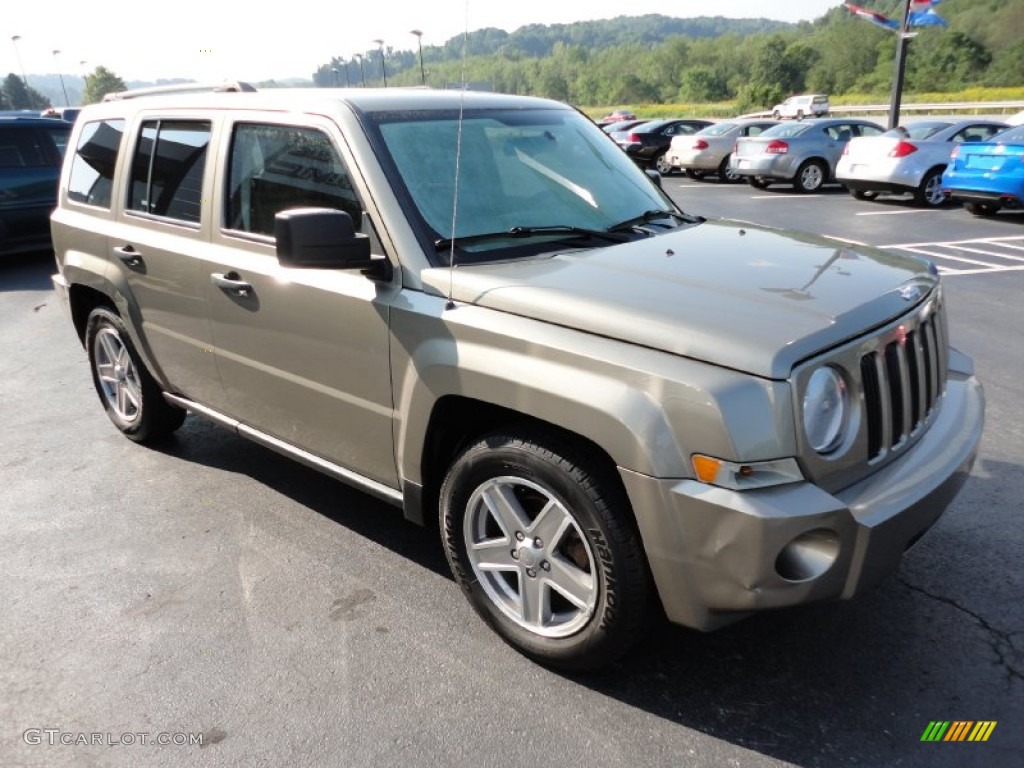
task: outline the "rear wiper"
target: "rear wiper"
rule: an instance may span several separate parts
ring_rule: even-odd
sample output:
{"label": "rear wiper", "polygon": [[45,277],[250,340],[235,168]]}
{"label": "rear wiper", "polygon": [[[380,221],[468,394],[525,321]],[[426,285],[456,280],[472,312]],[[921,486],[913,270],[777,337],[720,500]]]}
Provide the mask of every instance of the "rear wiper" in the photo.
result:
{"label": "rear wiper", "polygon": [[628,231],[640,225],[646,224],[658,219],[670,218],[680,223],[698,223],[704,220],[700,217],[691,216],[679,213],[675,211],[659,209],[651,209],[637,216],[625,220],[609,227],[608,231],[613,233],[618,232]]}
{"label": "rear wiper", "polygon": [[454,245],[462,245],[491,240],[539,237],[554,235],[562,235],[581,236],[597,238],[616,243],[628,242],[629,238],[620,233],[586,228],[568,225],[548,225],[546,226],[518,226],[502,231],[436,239],[435,244],[436,250],[443,250]]}

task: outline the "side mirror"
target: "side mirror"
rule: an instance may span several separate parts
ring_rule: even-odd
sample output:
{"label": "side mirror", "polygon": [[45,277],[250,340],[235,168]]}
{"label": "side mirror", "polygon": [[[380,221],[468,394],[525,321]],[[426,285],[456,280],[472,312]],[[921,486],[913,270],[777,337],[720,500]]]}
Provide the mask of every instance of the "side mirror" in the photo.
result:
{"label": "side mirror", "polygon": [[279,261],[283,266],[319,268],[360,269],[374,277],[385,277],[380,272],[382,263],[390,268],[390,263],[385,259],[372,259],[369,237],[355,231],[352,218],[349,213],[333,209],[319,208],[299,208],[278,212],[275,217],[276,252]]}
{"label": "side mirror", "polygon": [[660,173],[655,169],[646,169],[645,172],[647,176],[651,179],[656,186],[660,189],[662,188],[662,177]]}

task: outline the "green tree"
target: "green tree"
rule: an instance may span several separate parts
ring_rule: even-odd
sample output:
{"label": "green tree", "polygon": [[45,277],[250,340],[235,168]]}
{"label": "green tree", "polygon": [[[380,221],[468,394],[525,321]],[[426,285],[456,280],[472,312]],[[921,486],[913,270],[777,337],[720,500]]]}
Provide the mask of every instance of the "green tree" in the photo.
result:
{"label": "green tree", "polygon": [[111,71],[102,66],[98,66],[92,74],[85,76],[85,90],[83,98],[83,104],[97,103],[102,100],[105,95],[126,90],[126,86],[123,80]]}
{"label": "green tree", "polygon": [[715,70],[706,66],[695,66],[684,71],[678,97],[683,102],[712,102],[725,100],[728,96],[727,84],[724,78]]}
{"label": "green tree", "polygon": [[22,79],[12,72],[5,78],[2,88],[3,97],[8,109],[26,109],[41,110],[51,106],[50,102],[47,98],[31,87],[27,87]]}

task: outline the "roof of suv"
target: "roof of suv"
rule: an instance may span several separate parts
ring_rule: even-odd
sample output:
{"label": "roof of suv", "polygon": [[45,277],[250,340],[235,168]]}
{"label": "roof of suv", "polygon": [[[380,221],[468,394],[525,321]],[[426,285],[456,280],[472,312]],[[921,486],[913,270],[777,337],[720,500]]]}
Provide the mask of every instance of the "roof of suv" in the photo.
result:
{"label": "roof of suv", "polygon": [[343,88],[271,89],[253,92],[219,92],[153,93],[131,98],[117,99],[86,107],[86,114],[99,112],[122,114],[152,108],[229,110],[234,109],[257,110],[261,109],[284,110],[317,113],[329,105],[343,102],[362,112],[406,111],[410,110],[509,109],[569,109],[563,103],[539,98],[474,91],[424,89],[420,88]]}

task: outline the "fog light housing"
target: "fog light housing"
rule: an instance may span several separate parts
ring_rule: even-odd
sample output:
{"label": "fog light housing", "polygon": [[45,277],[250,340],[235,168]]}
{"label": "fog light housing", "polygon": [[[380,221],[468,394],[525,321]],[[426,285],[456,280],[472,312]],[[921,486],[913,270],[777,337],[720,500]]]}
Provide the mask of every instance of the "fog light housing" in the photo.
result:
{"label": "fog light housing", "polygon": [[786,581],[797,583],[813,580],[825,574],[837,560],[840,550],[840,538],[835,532],[827,529],[817,529],[800,534],[781,550],[775,562],[775,568],[778,575]]}

